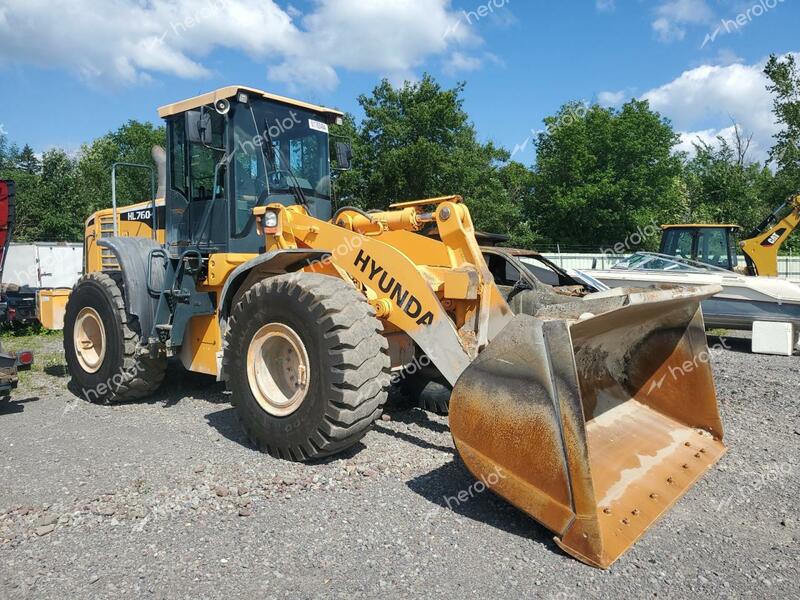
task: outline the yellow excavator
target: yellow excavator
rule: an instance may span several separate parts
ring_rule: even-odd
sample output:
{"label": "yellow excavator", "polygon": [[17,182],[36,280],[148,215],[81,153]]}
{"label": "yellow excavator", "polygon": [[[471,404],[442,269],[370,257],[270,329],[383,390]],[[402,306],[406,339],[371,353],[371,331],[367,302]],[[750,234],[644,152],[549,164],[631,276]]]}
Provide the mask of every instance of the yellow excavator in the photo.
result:
{"label": "yellow excavator", "polygon": [[[453,387],[449,421],[455,444],[468,469],[495,492],[553,531],[563,550],[591,565],[607,568],[725,452],[700,303],[719,289],[616,290],[562,304],[527,302],[528,314],[514,314],[483,259],[467,206],[458,195],[393,204],[386,211],[368,212],[352,206],[335,207],[331,181],[335,168],[349,167],[350,145],[329,139],[329,126],[343,119],[340,112],[242,86],[231,86],[158,109],[167,129],[167,152],[158,152],[159,192],[151,203],[105,209],[91,216],[86,223],[86,272],[72,291],[66,308],[64,338],[66,359],[76,388],[91,402],[110,403],[152,395],[164,378],[168,357],[176,357],[188,369],[224,379],[244,430],[258,449],[285,460],[306,461],[342,452],[363,437],[381,414],[393,374],[400,379],[424,359]],[[435,227],[438,239],[419,233]]]}
{"label": "yellow excavator", "polygon": [[[660,254],[690,259],[728,270],[739,272],[749,275],[775,277],[779,276],[778,255],[783,244],[800,224],[800,195],[796,195],[778,208],[757,227],[753,230],[748,238],[737,242],[737,237],[742,228],[733,224],[697,224],[663,225]],[[747,265],[741,267],[738,263],[738,251],[743,252]]]}

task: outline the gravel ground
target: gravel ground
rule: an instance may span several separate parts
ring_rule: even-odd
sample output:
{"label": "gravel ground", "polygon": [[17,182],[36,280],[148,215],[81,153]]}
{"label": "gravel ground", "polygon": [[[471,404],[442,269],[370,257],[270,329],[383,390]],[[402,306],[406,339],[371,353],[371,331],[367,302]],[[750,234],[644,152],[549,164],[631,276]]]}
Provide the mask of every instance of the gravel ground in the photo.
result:
{"label": "gravel ground", "polygon": [[403,406],[396,396],[372,432],[347,455],[314,465],[290,464],[253,451],[244,440],[221,384],[172,367],[163,390],[148,401],[111,407],[94,406],[70,394],[57,337],[3,340],[6,346],[35,345],[37,369],[25,375],[12,403],[0,408],[0,598],[237,597],[279,598],[375,596],[384,594],[401,597],[516,596],[562,599],[723,596],[767,598],[798,597],[798,521],[800,422],[798,415],[798,359],[749,355],[749,340],[734,339],[713,358],[729,452],[639,543],[606,572],[587,567],[561,553],[546,530],[488,492],[450,510],[443,498],[468,489],[474,481],[456,458],[445,419]]}

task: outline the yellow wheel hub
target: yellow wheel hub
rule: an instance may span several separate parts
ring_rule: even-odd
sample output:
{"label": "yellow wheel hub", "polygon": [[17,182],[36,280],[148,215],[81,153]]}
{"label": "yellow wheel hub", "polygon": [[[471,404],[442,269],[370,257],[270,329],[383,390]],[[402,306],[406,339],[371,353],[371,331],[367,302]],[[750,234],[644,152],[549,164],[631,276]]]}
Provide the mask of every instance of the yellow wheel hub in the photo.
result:
{"label": "yellow wheel hub", "polygon": [[85,307],[78,313],[73,333],[73,340],[77,358],[83,370],[89,373],[96,373],[102,365],[106,351],[106,337],[104,325],[97,311],[90,307]]}
{"label": "yellow wheel hub", "polygon": [[298,409],[306,397],[309,389],[309,358],[303,342],[294,330],[282,323],[271,323],[260,328],[252,338],[247,352],[247,373],[250,389],[261,407],[269,414],[278,417],[288,416]]}

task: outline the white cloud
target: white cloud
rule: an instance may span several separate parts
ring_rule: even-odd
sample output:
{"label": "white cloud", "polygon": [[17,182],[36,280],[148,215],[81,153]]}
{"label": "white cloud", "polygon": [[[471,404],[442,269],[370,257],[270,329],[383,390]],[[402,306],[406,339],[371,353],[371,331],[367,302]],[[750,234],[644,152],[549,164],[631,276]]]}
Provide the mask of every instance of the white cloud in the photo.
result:
{"label": "white cloud", "polygon": [[[695,144],[705,144],[712,147],[717,148],[721,145],[720,139],[725,140],[731,147],[736,148],[736,127],[738,126],[740,136],[746,139],[750,135],[740,123],[719,129],[710,129],[688,132],[680,132],[681,139],[675,150],[687,152],[691,156],[695,154]],[[749,144],[747,156],[747,160],[765,162],[768,157],[768,152],[771,145],[763,146],[763,140],[759,140],[754,137]]]}
{"label": "white cloud", "polygon": [[338,83],[338,68],[394,76],[411,74],[431,56],[451,56],[461,48],[481,43],[473,28],[463,25],[445,35],[449,25],[459,21],[461,15],[450,10],[450,0],[406,0],[388,3],[381,0],[315,0],[312,11],[304,15],[291,5],[285,10],[272,0],[32,0],[5,0],[0,12],[0,65],[12,63],[66,68],[93,84],[132,84],[162,73],[193,79],[210,75],[203,59],[217,47],[237,50],[265,63],[270,77],[296,87],[332,88]]}
{"label": "white cloud", "polygon": [[660,41],[665,42],[679,41],[685,38],[687,25],[710,24],[715,18],[714,13],[704,0],[668,0],[656,6],[654,19],[650,24]]}
{"label": "white cloud", "polygon": [[621,104],[624,101],[627,94],[625,90],[620,90],[618,91],[604,91],[599,93],[597,99],[599,104],[606,107],[617,106]]}
{"label": "white cloud", "polygon": [[722,48],[717,52],[715,60],[713,62],[719,65],[729,65],[737,63],[742,63],[743,59],[736,54],[733,50],[726,48]]}
{"label": "white cloud", "polygon": [[615,0],[596,0],[595,4],[597,9],[602,12],[607,12],[615,10],[616,6],[615,4]]}
{"label": "white cloud", "polygon": [[774,144],[773,136],[779,129],[772,113],[773,98],[766,88],[768,81],[763,72],[764,62],[754,64],[704,65],[686,71],[671,82],[646,92],[641,98],[648,100],[652,108],[671,119],[677,130],[682,132],[682,149],[692,151],[691,141],[698,138],[712,144],[716,143],[716,136],[720,135],[732,141],[734,132],[732,122],[737,122],[745,135],[753,135],[750,153],[750,159],[764,161],[767,157],[767,151]]}
{"label": "white cloud", "polygon": [[483,65],[483,61],[481,58],[465,54],[459,51],[454,51],[448,58],[444,68],[445,72],[452,75],[461,72],[465,72],[477,70]]}

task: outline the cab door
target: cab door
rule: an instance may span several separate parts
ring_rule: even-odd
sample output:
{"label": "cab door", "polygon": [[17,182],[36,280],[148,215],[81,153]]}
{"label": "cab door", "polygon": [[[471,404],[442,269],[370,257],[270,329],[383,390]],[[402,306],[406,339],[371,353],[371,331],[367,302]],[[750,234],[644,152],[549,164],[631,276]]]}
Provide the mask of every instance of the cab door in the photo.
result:
{"label": "cab door", "polygon": [[225,116],[211,110],[202,112],[211,131],[209,139],[199,142],[191,141],[187,135],[187,120],[184,114],[168,121],[168,143],[170,150],[168,155],[167,192],[167,244],[172,255],[179,255],[189,248],[198,250],[204,254],[227,251],[228,242],[228,160]]}

